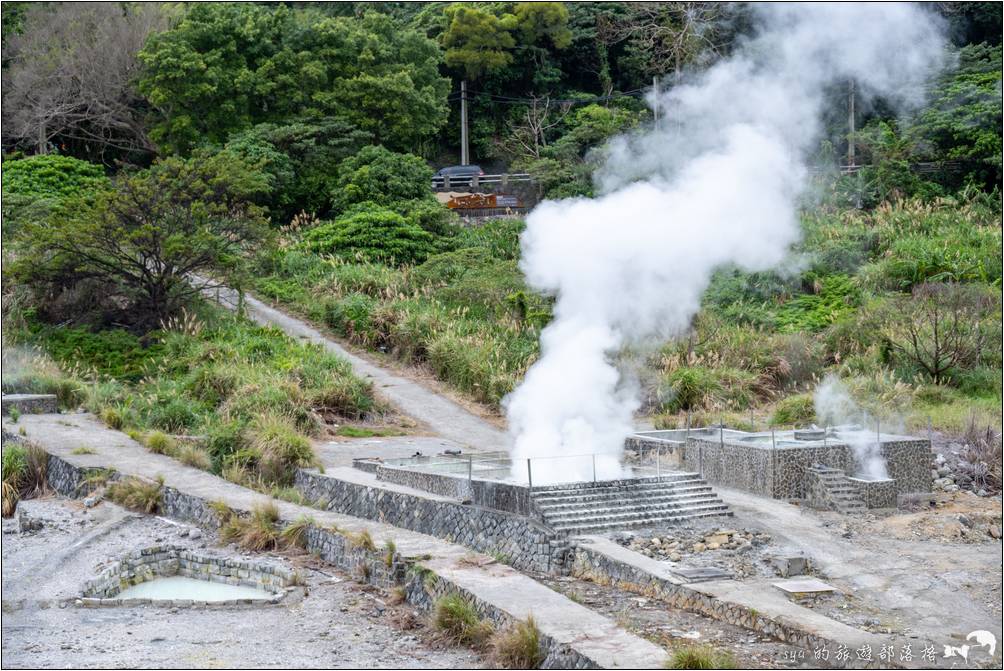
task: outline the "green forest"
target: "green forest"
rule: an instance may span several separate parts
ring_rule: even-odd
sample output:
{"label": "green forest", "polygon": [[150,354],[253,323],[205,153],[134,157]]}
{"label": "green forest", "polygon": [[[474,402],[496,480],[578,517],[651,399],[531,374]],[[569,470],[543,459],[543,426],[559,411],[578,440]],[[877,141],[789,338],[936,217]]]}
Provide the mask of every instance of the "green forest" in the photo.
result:
{"label": "green forest", "polygon": [[[553,298],[529,289],[519,268],[521,219],[509,217],[468,225],[436,199],[430,185],[436,169],[460,163],[460,85],[468,89],[471,160],[489,173],[530,173],[536,200],[595,195],[594,175],[614,138],[654,124],[645,96],[653,86],[670,89],[728,56],[755,22],[743,3],[297,3],[3,3],[3,248],[4,390],[56,393],[65,408],[85,407],[155,450],[260,489],[287,496],[295,467],[315,463],[310,441],[332,423],[355,432],[391,430],[392,414],[343,360],[213,305],[204,288],[233,287],[296,314],[380,361],[429,373],[452,392],[493,415],[539,355],[540,332],[552,318]],[[640,369],[645,417],[659,428],[723,421],[739,428],[812,424],[812,390],[829,373],[840,377],[861,405],[914,431],[934,430],[955,437],[990,435],[999,467],[1002,389],[1001,5],[975,2],[933,4],[949,37],[948,67],[929,84],[923,106],[904,116],[880,100],[850,110],[852,86],[829,90],[824,132],[814,157],[813,199],[802,207],[798,273],[718,271],[688,334],[647,351]],[[859,170],[842,174],[851,154]]]}

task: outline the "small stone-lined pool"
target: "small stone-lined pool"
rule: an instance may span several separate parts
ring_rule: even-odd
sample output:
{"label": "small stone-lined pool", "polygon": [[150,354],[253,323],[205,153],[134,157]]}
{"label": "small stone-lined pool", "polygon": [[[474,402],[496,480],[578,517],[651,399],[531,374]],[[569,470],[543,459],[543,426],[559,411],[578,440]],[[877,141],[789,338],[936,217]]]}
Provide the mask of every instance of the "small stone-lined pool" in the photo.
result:
{"label": "small stone-lined pool", "polygon": [[122,599],[180,600],[215,602],[249,599],[269,600],[274,596],[267,591],[241,585],[235,585],[175,575],[156,578],[131,586],[118,593],[117,598]]}

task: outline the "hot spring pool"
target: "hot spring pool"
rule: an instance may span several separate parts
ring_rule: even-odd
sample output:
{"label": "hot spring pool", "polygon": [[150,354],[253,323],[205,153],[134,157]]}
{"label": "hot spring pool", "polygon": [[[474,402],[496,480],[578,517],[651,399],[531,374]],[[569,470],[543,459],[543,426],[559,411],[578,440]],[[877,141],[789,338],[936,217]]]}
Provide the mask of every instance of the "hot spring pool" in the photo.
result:
{"label": "hot spring pool", "polygon": [[187,600],[213,602],[246,599],[271,599],[273,595],[263,590],[247,587],[191,578],[177,576],[160,577],[128,587],[119,593],[117,599]]}

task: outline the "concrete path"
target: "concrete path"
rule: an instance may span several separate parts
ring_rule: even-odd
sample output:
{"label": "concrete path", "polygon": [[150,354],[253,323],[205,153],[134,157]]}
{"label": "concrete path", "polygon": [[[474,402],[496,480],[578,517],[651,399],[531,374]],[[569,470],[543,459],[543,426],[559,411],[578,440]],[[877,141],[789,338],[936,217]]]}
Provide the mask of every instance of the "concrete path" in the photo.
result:
{"label": "concrete path", "polygon": [[[470,561],[471,557],[490,560],[458,545],[388,525],[275,500],[283,520],[291,521],[308,514],[321,526],[336,525],[340,530],[352,532],[368,530],[378,546],[391,539],[404,557],[430,557],[421,564],[516,618],[533,614],[543,633],[562,643],[567,643],[605,668],[660,668],[667,657],[663,649],[624,630],[608,619],[507,566],[495,562],[483,565]],[[201,470],[186,466],[166,456],[153,454],[121,432],[110,430],[89,414],[22,415],[16,425],[4,417],[3,428],[13,434],[24,428],[24,438],[73,465],[86,468],[114,468],[121,474],[152,479],[162,475],[165,485],[209,501],[224,501],[230,508],[247,511],[268,497]],[[74,449],[88,447],[94,454],[73,454]]]}
{"label": "concrete path", "polygon": [[932,541],[905,541],[893,538],[878,539],[862,535],[845,538],[832,526],[825,526],[823,518],[791,504],[722,487],[715,488],[732,510],[737,524],[765,528],[782,548],[807,555],[829,583],[894,617],[911,633],[925,639],[959,643],[967,633],[976,630],[990,630],[1001,640],[1000,610],[995,613],[973,588],[981,584],[990,586],[1001,581],[1002,552],[1000,543],[973,545],[953,544],[949,546]]}
{"label": "concrete path", "polygon": [[[509,444],[507,434],[451,400],[413,380],[408,379],[350,351],[334,340],[302,321],[249,296],[245,296],[245,304],[248,316],[257,323],[277,327],[292,337],[316,343],[347,360],[357,375],[372,382],[376,391],[399,410],[424,424],[437,435],[474,450],[506,450]],[[231,309],[236,309],[238,295],[233,290],[206,291],[211,298],[219,297],[220,304]]]}

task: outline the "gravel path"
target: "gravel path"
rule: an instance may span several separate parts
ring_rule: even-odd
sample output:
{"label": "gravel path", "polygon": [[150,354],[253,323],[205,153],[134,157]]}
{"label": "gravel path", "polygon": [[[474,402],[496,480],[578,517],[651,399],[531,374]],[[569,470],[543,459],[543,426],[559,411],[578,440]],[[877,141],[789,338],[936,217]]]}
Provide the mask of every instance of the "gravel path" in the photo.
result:
{"label": "gravel path", "polygon": [[[259,324],[275,326],[292,337],[316,343],[347,360],[357,375],[372,382],[377,392],[399,410],[425,425],[434,433],[449,440],[476,450],[505,450],[509,443],[506,433],[451,400],[413,380],[404,377],[350,351],[336,341],[304,322],[264,303],[250,296],[245,296],[245,303],[248,316]],[[218,298],[221,305],[234,310],[237,303],[236,292],[229,290],[214,291],[206,291],[214,299]]]}

